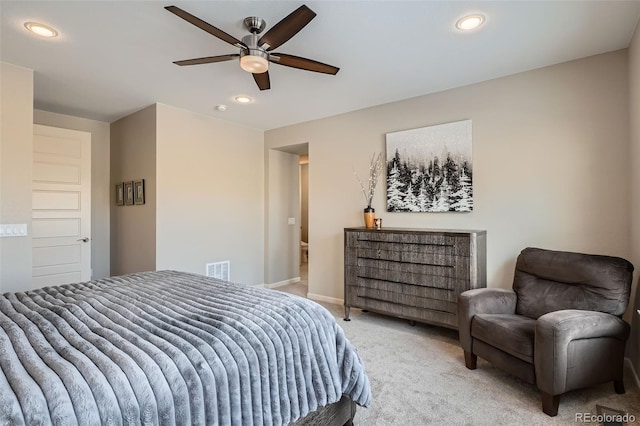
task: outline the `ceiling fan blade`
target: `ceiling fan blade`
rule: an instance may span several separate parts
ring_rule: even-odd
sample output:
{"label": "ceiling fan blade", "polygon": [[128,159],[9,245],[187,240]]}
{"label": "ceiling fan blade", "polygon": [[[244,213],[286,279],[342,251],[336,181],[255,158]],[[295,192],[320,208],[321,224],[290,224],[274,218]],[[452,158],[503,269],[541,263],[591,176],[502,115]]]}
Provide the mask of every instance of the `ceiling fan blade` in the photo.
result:
{"label": "ceiling fan blade", "polygon": [[291,67],[310,71],[335,75],[339,70],[339,68],[316,61],[292,55],[277,53],[271,53],[269,60],[272,62]]}
{"label": "ceiling fan blade", "polygon": [[265,48],[268,51],[275,49],[287,41],[296,34],[310,22],[316,15],[314,12],[305,5],[298,8],[267,31],[258,41],[258,46],[269,45]]}
{"label": "ceiling fan blade", "polygon": [[263,73],[254,73],[252,74],[256,83],[261,91],[270,89],[270,80],[268,71],[267,71]]}
{"label": "ceiling fan blade", "polygon": [[246,48],[246,46],[239,40],[223,31],[175,6],[168,6],[164,8],[192,24],[214,36],[228,43],[241,48]]}
{"label": "ceiling fan blade", "polygon": [[238,58],[241,55],[237,54],[230,54],[226,55],[223,55],[198,58],[186,60],[174,61],[174,64],[182,66],[189,65],[194,65],[212,63],[226,61]]}

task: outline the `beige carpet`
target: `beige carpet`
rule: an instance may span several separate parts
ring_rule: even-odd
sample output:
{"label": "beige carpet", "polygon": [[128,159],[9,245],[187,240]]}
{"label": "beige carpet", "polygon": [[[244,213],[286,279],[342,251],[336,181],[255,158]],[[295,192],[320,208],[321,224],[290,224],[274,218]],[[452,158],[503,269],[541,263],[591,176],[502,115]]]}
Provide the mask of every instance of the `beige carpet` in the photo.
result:
{"label": "beige carpet", "polygon": [[[582,424],[575,418],[582,413],[596,416],[598,405],[634,415],[636,420],[633,424],[640,424],[640,392],[628,371],[625,378],[626,395],[615,394],[611,383],[565,394],[561,399],[558,416],[552,418],[541,412],[539,395],[535,387],[512,377],[480,359],[476,371],[467,370],[464,366],[462,352],[458,344],[456,331],[420,324],[413,327],[406,321],[372,313],[364,313],[357,309],[351,309],[351,322],[343,322],[343,306],[323,304],[338,320],[350,341],[356,346],[365,363],[372,387],[373,403],[369,409],[358,408],[355,420],[356,426],[429,425],[566,425]],[[306,294],[306,282],[290,285],[277,289],[297,294]]]}

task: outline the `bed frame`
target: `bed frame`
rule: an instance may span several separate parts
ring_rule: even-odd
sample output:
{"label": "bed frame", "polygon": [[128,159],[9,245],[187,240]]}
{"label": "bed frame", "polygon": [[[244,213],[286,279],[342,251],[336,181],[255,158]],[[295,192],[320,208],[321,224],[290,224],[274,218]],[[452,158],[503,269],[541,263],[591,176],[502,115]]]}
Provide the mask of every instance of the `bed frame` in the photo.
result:
{"label": "bed frame", "polygon": [[356,404],[350,398],[343,396],[340,401],[323,407],[313,412],[293,423],[289,426],[353,426],[353,421],[356,410]]}

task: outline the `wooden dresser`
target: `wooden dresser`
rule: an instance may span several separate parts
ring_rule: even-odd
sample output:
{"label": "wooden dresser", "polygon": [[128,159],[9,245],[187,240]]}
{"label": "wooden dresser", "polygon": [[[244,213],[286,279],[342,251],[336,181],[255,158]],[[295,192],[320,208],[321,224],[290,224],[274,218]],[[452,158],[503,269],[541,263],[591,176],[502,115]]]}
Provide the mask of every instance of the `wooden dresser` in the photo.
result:
{"label": "wooden dresser", "polygon": [[380,230],[363,228],[344,228],[344,238],[345,276],[344,280],[345,320],[349,320],[350,306],[417,321],[458,329],[457,298],[460,293],[469,289],[486,287],[486,231],[394,228],[384,228]]}

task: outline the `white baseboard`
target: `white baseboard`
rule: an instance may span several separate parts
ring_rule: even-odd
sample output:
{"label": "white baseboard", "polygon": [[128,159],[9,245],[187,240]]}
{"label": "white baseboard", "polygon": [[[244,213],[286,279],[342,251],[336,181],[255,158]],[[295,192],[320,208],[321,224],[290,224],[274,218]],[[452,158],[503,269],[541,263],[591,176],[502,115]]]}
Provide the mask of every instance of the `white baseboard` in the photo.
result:
{"label": "white baseboard", "polygon": [[628,357],[624,357],[625,361],[629,366],[632,373],[632,375],[635,381],[637,387],[638,386],[640,389],[640,378],[638,373],[635,369],[633,364],[629,358]]}
{"label": "white baseboard", "polygon": [[296,283],[300,281],[300,277],[296,277],[294,278],[274,283],[268,284],[263,284],[264,288],[268,288],[271,289],[287,285]]}
{"label": "white baseboard", "polygon": [[307,293],[307,298],[313,300],[318,301],[335,304],[341,305],[345,304],[343,299],[334,298],[321,295],[312,293]]}
{"label": "white baseboard", "polygon": [[251,287],[258,288],[265,288],[265,284],[264,283],[260,283],[260,284],[251,285]]}

